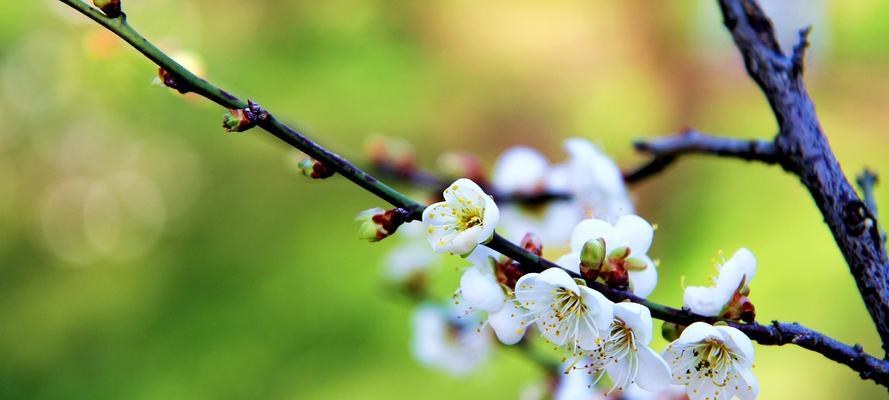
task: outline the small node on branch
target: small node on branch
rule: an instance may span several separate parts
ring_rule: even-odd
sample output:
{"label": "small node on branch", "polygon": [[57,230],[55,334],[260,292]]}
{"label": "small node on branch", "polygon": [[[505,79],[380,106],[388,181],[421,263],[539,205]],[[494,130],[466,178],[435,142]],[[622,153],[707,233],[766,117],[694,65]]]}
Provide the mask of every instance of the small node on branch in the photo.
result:
{"label": "small node on branch", "polygon": [[302,174],[313,179],[325,179],[334,175],[335,171],[319,161],[312,158],[305,158],[299,162],[298,166]]}
{"label": "small node on branch", "polygon": [[398,208],[389,210],[384,210],[380,208],[374,208],[363,211],[357,215],[356,221],[360,223],[359,232],[359,238],[365,240],[372,242],[376,242],[384,239],[392,234],[405,222],[409,212],[406,210]]}
{"label": "small node on branch", "polygon": [[256,103],[248,100],[248,107],[241,109],[229,109],[229,112],[223,116],[223,126],[227,132],[243,132],[268,119],[269,113]]}
{"label": "small node on branch", "polygon": [[808,37],[812,29],[811,24],[799,30],[798,34],[799,38],[797,43],[793,48],[791,58],[791,75],[794,77],[798,77],[803,73],[805,61],[805,53],[809,45]]}
{"label": "small node on branch", "polygon": [[162,67],[158,67],[158,78],[161,83],[165,86],[172,89],[177,90],[181,94],[185,94],[190,92],[191,90],[188,85],[177,80],[174,75]]}
{"label": "small node on branch", "polygon": [[93,0],[93,4],[103,12],[107,16],[110,18],[115,18],[119,17],[123,15],[120,0]]}

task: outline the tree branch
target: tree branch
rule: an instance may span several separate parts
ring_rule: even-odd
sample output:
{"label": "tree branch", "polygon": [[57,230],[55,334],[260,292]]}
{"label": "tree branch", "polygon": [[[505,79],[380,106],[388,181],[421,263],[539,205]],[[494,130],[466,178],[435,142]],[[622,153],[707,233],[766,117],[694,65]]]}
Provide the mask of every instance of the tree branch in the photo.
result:
{"label": "tree branch", "polygon": [[799,34],[799,41],[789,57],[784,55],[777,42],[771,22],[754,0],[719,0],[725,24],[732,36],[743,58],[748,74],[759,86],[769,102],[780,128],[774,142],[780,164],[787,170],[797,175],[813,197],[844,256],[881,338],[884,351],[889,352],[889,261],[877,224],[868,224],[868,209],[847,179],[829,146],[802,78],[804,58],[809,28],[802,29]]}
{"label": "tree branch", "polygon": [[[880,360],[861,351],[860,346],[847,346],[814,331],[792,324],[773,324],[770,328],[757,324],[744,324],[728,321],[723,322],[736,327],[761,344],[774,345],[792,343],[822,354],[859,372],[863,378],[871,379],[889,388],[889,361]],[[118,35],[156,64],[173,76],[181,91],[196,93],[226,108],[244,109],[248,104],[195,75],[174,61],[141,36],[126,23],[125,16],[110,18],[79,0],[58,0],[77,10]],[[424,206],[385,184],[279,121],[270,115],[257,125],[290,145],[318,160],[369,192],[399,208],[405,209],[406,219],[419,219]],[[614,302],[627,300],[644,305],[651,310],[652,316],[667,321],[686,325],[696,321],[716,322],[721,320],[698,315],[661,305],[633,295],[627,292],[611,288],[597,282],[587,282],[589,286],[599,291]],[[531,253],[496,234],[487,246],[520,263],[529,273],[559,266],[550,261]],[[579,276],[569,271],[574,277]]]}
{"label": "tree branch", "polygon": [[704,134],[696,130],[690,129],[680,134],[648,141],[637,141],[633,144],[637,150],[651,155],[652,159],[647,163],[625,174],[624,178],[627,183],[637,183],[664,170],[681,156],[691,154],[704,154],[774,164],[779,162],[778,154],[773,142],[762,140],[746,140],[712,136]]}

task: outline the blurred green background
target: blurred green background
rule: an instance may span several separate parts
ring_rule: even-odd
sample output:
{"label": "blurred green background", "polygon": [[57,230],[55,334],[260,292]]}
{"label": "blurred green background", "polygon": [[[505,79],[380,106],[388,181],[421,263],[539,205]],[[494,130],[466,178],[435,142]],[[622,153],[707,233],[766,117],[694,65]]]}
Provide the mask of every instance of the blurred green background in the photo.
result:
{"label": "blurred green background", "polygon": [[[411,303],[387,290],[380,277],[380,257],[392,243],[369,244],[356,240],[355,212],[384,204],[340,178],[313,182],[296,174],[297,153],[258,131],[243,135],[222,134],[219,107],[150,84],[157,69],[109,34],[54,0],[4,2],[0,25],[0,399],[165,399],[516,398],[523,387],[541,380],[541,372],[516,352],[501,349],[477,374],[457,379],[419,366],[409,353]],[[767,138],[777,130],[766,102],[745,74],[713,1],[441,1],[333,0],[329,1],[123,0],[133,26],[167,50],[190,50],[205,60],[207,77],[238,95],[255,99],[323,144],[356,161],[364,161],[363,142],[373,132],[404,137],[415,143],[421,162],[431,167],[440,152],[457,149],[476,153],[491,165],[499,152],[514,144],[531,145],[560,160],[562,138],[581,135],[598,143],[625,167],[642,161],[630,144],[632,139],[670,133],[687,126],[730,136]],[[660,259],[661,280],[652,298],[673,305],[681,304],[681,277],[689,284],[704,284],[717,251],[747,246],[758,255],[760,269],[751,291],[760,320],[797,321],[879,355],[879,342],[847,268],[810,197],[795,179],[775,167],[694,157],[632,191],[641,215],[659,225],[651,255]],[[886,127],[889,94],[889,3],[877,0],[787,1],[766,1],[787,45],[802,24],[815,24],[807,82],[834,150],[849,175],[869,166],[889,176]],[[756,347],[762,398],[877,398],[886,392],[847,369],[799,347]],[[439,274],[443,294],[456,285],[458,273],[453,260]],[[878,186],[879,203],[889,215],[889,192]]]}

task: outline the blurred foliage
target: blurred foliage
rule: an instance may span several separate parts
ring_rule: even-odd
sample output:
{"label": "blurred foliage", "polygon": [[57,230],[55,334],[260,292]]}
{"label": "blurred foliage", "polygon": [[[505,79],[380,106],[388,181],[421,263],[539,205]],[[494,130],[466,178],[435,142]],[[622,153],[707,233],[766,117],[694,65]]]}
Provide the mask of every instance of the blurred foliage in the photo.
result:
{"label": "blurred foliage", "polygon": [[[222,109],[190,96],[183,98],[150,83],[156,68],[100,28],[55,1],[7,1],[0,20],[0,259],[0,399],[369,398],[515,398],[522,388],[541,379],[541,372],[515,352],[504,348],[479,373],[460,380],[418,367],[408,350],[410,303],[386,290],[379,276],[379,257],[390,244],[369,245],[354,239],[353,212],[384,204],[339,178],[317,183],[296,175],[295,153],[261,132],[226,136],[218,126]],[[532,144],[559,159],[561,138],[577,134],[593,139],[628,167],[642,159],[632,154],[630,139],[674,132],[685,126],[738,137],[769,137],[777,129],[766,102],[745,74],[713,2],[467,1],[190,1],[156,0],[148,2],[124,1],[131,22],[167,50],[190,50],[204,59],[208,77],[237,94],[253,98],[342,155],[361,161],[363,139],[376,132],[405,137],[416,144],[422,161],[431,167],[441,151],[456,149],[474,152],[490,163],[508,145]],[[760,320],[798,321],[879,355],[878,339],[842,258],[807,193],[794,178],[773,167],[694,157],[633,191],[642,215],[659,225],[652,254],[660,259],[661,281],[652,298],[668,304],[680,304],[682,276],[692,285],[706,281],[717,250],[750,247],[759,257],[760,271],[751,291]],[[807,75],[824,127],[847,174],[855,174],[867,165],[889,176],[888,138],[883,132],[889,95],[889,6],[879,0],[788,1],[768,1],[780,29],[792,35],[797,23],[814,23],[817,33]],[[885,392],[817,354],[792,347],[756,347],[762,398],[873,398]],[[440,276],[443,295],[455,285],[459,261],[451,261]],[[889,213],[889,192],[877,187],[878,203]]]}

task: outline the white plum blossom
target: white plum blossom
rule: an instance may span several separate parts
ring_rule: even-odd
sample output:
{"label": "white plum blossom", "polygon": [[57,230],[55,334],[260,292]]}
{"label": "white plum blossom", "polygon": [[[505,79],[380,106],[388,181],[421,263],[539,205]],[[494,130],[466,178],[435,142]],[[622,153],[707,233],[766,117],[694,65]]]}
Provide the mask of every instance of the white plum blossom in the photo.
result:
{"label": "white plum blossom", "polygon": [[549,168],[549,163],[543,155],[533,148],[522,146],[517,146],[508,149],[499,157],[493,170],[491,183],[494,189],[499,193],[511,194],[518,193],[530,194],[541,189]]}
{"label": "white plum blossom", "polygon": [[[652,260],[648,257],[647,252],[653,240],[654,229],[647,221],[637,215],[626,215],[618,219],[615,225],[599,219],[588,219],[580,222],[573,230],[570,244],[571,252],[556,260],[557,264],[569,270],[580,273],[580,259],[582,250],[587,241],[603,239],[605,244],[604,254],[608,257],[614,250],[624,247],[630,249],[629,258],[640,261],[633,264],[634,268],[628,268],[630,290],[637,296],[646,297],[654,290],[658,278],[657,270]],[[615,259],[611,261],[625,264],[623,259],[619,260]]]}
{"label": "white plum blossom", "polygon": [[414,355],[423,364],[427,366],[441,369],[453,375],[464,375],[471,372],[487,359],[491,343],[491,339],[489,334],[477,328],[478,323],[468,318],[458,310],[427,304],[417,307],[413,317],[414,333],[412,344]]}
{"label": "white plum blossom", "polygon": [[609,335],[598,349],[588,353],[589,363],[581,366],[574,365],[574,369],[587,370],[599,378],[607,371],[613,383],[612,390],[622,391],[635,384],[648,391],[660,391],[669,386],[671,373],[670,368],[660,355],[649,347],[652,339],[652,320],[649,309],[639,304],[623,302],[614,305],[614,316]]}
{"label": "white plum blossom", "polygon": [[492,197],[488,195],[475,183],[468,179],[460,178],[444,190],[443,196],[445,201],[432,204],[423,211],[422,222],[425,229],[427,239],[435,252],[442,253],[451,253],[465,256],[471,253],[477,246],[490,240],[494,234],[494,230],[499,220],[499,210]]}
{"label": "white plum blossom", "polygon": [[395,282],[405,282],[423,273],[433,266],[437,260],[437,255],[430,251],[423,237],[423,230],[422,223],[418,221],[413,221],[402,224],[398,229],[396,237],[399,243],[391,249],[384,259],[385,274],[388,279]]}
{"label": "white plum blossom", "polygon": [[739,248],[729,260],[718,266],[719,276],[714,279],[713,286],[706,287],[698,286],[690,286],[685,289],[684,296],[684,306],[693,312],[705,316],[718,316],[722,314],[724,309],[730,302],[737,291],[751,282],[755,275],[757,263],[754,255],[748,248]]}
{"label": "white plum blossom", "polygon": [[695,322],[686,328],[677,340],[668,345],[662,354],[671,367],[673,383],[686,386],[686,392],[691,400],[728,400],[735,396],[742,400],[755,399],[759,390],[757,381],[751,369],[754,361],[754,350],[751,340],[740,330],[726,326],[712,326],[703,322]]}
{"label": "white plum blossom", "polygon": [[564,148],[570,157],[566,163],[555,166],[551,171],[547,181],[549,190],[558,191],[568,191],[574,195],[576,204],[583,210],[585,217],[592,217],[605,220],[609,222],[614,222],[620,217],[634,212],[633,205],[624,182],[622,173],[615,162],[588,140],[580,138],[569,138],[564,143]]}
{"label": "white plum blossom", "polygon": [[496,275],[496,264],[499,254],[485,247],[479,247],[466,258],[474,264],[465,270],[460,280],[460,288],[458,292],[458,297],[471,310],[483,311],[488,313],[487,324],[491,326],[499,340],[503,343],[509,345],[514,344],[521,340],[527,328],[529,319],[526,311],[519,306],[510,290],[500,283]]}
{"label": "white plum blossom", "polygon": [[559,346],[567,345],[572,352],[578,348],[592,350],[601,345],[603,337],[608,334],[613,317],[613,304],[599,292],[588,287],[579,285],[561,268],[550,268],[541,273],[532,273],[524,275],[516,283],[515,295],[520,304],[529,311],[539,330],[549,341]]}
{"label": "white plum blossom", "polygon": [[542,154],[531,148],[519,146],[508,149],[501,155],[495,166],[491,184],[501,194],[532,194],[546,192],[571,195],[571,200],[554,201],[542,207],[531,208],[514,204],[503,205],[501,212],[503,230],[508,239],[518,241],[526,232],[533,232],[541,237],[546,247],[559,248],[564,247],[570,236],[570,228],[585,218],[594,217],[613,223],[621,216],[633,213],[633,206],[619,169],[615,163],[585,138],[569,138],[564,143],[564,148],[568,155],[568,160],[559,164],[551,165]]}

